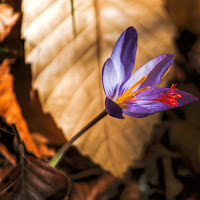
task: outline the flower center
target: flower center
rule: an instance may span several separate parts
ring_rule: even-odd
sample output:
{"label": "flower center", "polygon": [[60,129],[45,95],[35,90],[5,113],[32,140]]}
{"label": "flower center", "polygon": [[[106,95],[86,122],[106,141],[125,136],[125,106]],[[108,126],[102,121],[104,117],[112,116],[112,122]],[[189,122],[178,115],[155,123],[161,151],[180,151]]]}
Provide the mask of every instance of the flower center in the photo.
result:
{"label": "flower center", "polygon": [[120,96],[119,96],[115,102],[117,104],[122,108],[123,108],[123,109],[127,107],[127,103],[131,102],[132,100],[135,96],[137,94],[145,90],[150,88],[151,87],[147,87],[141,88],[135,91],[131,91],[135,88],[140,84],[146,80],[147,76],[145,76],[143,77],[132,86],[128,89]]}

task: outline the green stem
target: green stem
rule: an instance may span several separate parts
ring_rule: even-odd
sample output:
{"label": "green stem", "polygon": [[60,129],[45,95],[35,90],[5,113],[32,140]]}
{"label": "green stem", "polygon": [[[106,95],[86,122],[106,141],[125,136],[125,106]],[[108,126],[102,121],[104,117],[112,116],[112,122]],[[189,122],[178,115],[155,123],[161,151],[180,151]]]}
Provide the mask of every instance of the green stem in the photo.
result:
{"label": "green stem", "polygon": [[76,34],[76,27],[75,18],[74,5],[74,0],[71,0],[71,9],[72,21],[72,25],[74,37]]}
{"label": "green stem", "polygon": [[49,165],[53,167],[56,167],[63,157],[68,150],[76,139],[77,139],[85,132],[100,120],[107,115],[107,114],[106,110],[104,110],[92,120],[84,127],[78,132],[66,143],[59,149],[54,157],[50,160]]}

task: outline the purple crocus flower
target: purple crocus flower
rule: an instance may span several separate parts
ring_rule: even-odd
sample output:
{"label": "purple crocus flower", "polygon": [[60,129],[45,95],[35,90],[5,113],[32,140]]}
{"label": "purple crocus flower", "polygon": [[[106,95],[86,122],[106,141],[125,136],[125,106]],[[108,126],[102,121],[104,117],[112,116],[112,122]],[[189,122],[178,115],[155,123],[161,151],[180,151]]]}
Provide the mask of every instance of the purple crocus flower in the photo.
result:
{"label": "purple crocus flower", "polygon": [[179,90],[175,88],[176,84],[172,84],[171,88],[155,88],[156,85],[162,80],[169,70],[172,65],[174,58],[174,54],[164,54],[153,59],[144,65],[131,76],[131,75],[135,62],[138,38],[136,29],[129,27],[122,34],[115,45],[110,58],[108,58],[103,67],[102,72],[102,79],[104,91],[106,95],[105,105],[107,113],[111,116],[118,118],[124,118],[122,113],[139,118],[148,116],[158,112],[181,106],[198,100],[197,98],[190,94]]}

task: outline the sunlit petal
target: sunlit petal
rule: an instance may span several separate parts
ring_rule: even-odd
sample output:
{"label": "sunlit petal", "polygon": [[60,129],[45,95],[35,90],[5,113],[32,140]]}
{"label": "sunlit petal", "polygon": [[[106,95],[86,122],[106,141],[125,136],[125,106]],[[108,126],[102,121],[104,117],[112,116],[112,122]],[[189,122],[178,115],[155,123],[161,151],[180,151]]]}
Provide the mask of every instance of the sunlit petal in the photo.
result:
{"label": "sunlit petal", "polygon": [[118,78],[115,68],[111,59],[109,57],[105,63],[102,70],[102,82],[104,90],[105,93],[108,98],[112,98],[116,90],[118,83]]}
{"label": "sunlit petal", "polygon": [[116,71],[118,75],[120,83],[121,84],[125,81],[130,78],[135,62],[137,46],[137,42],[138,38],[136,29],[132,27],[130,27],[124,31],[116,43],[112,53],[111,58],[113,62],[116,69]]}
{"label": "sunlit petal", "polygon": [[153,88],[162,80],[169,70],[173,63],[174,58],[174,54],[164,54],[162,55],[157,57],[151,60],[144,65],[136,71],[126,83],[122,86],[121,90],[126,90],[131,87],[130,86],[134,84],[142,78],[140,77],[147,77],[146,80],[136,87],[135,90],[140,89],[138,88],[148,87]]}

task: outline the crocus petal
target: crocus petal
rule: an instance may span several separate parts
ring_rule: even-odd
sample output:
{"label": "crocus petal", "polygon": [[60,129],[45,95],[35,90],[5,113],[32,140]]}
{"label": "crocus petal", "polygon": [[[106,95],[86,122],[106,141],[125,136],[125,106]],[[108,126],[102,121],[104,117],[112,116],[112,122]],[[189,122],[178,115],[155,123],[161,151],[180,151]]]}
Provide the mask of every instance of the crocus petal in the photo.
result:
{"label": "crocus petal", "polygon": [[116,89],[118,85],[118,78],[115,68],[111,59],[109,57],[105,63],[102,70],[102,82],[104,90],[105,93],[108,98],[112,98],[114,96]]}
{"label": "crocus petal", "polygon": [[123,109],[123,113],[132,117],[138,118],[142,118],[150,115],[148,109],[142,107],[136,104],[132,106],[133,110],[128,110],[130,109],[124,110]]}
{"label": "crocus petal", "polygon": [[130,27],[124,31],[116,43],[112,52],[111,58],[113,62],[117,72],[119,79],[119,83],[120,85],[124,82],[130,78],[135,62],[137,46],[137,43],[138,37],[136,29],[132,27]]}
{"label": "crocus petal", "polygon": [[180,98],[176,98],[176,100],[178,103],[176,106],[170,107],[166,105],[166,104],[159,101],[155,101],[154,99],[158,98],[162,95],[161,94],[165,95],[169,90],[172,90],[169,88],[155,88],[147,95],[139,99],[138,100],[136,96],[134,99],[135,101],[130,102],[126,110],[123,110],[123,114],[124,113],[133,117],[138,117],[136,118],[145,117],[154,114],[154,113],[163,111],[178,107],[191,103],[198,100],[199,99],[195,97],[191,94],[180,90],[175,90],[176,92],[177,93],[181,95],[181,97]]}
{"label": "crocus petal", "polygon": [[162,80],[169,70],[172,65],[174,58],[175,55],[173,54],[164,54],[162,55],[157,57],[148,62],[136,71],[131,77],[121,88],[121,93],[129,88],[137,82],[143,77],[147,76],[146,80],[140,84],[135,88],[133,89],[136,90],[142,88],[149,87],[152,89]]}
{"label": "crocus petal", "polygon": [[110,99],[106,97],[105,105],[107,113],[111,116],[116,118],[123,119],[124,119],[123,115],[122,114],[122,109],[116,104],[111,100]]}

